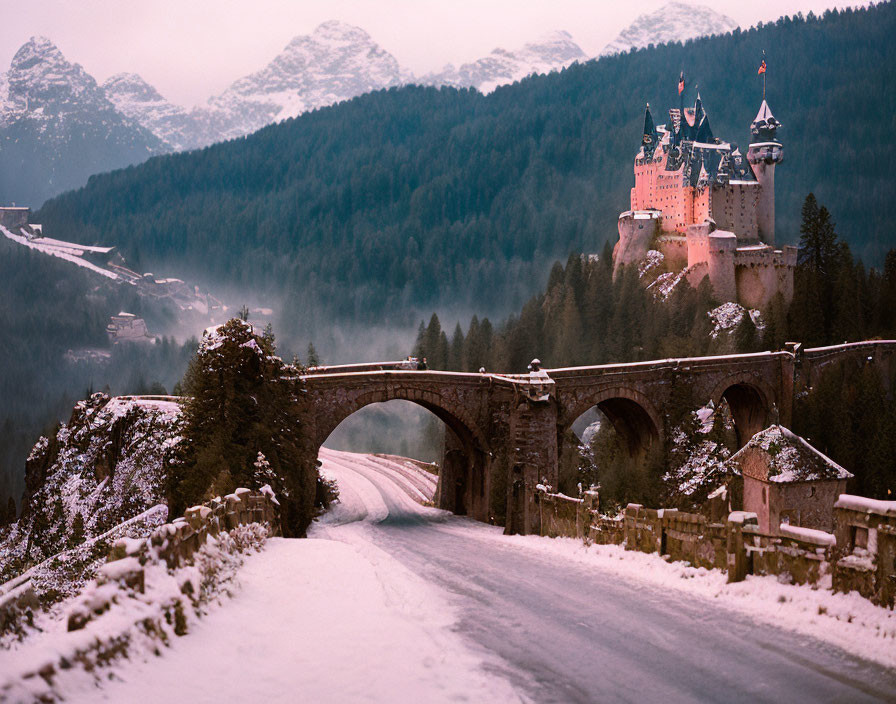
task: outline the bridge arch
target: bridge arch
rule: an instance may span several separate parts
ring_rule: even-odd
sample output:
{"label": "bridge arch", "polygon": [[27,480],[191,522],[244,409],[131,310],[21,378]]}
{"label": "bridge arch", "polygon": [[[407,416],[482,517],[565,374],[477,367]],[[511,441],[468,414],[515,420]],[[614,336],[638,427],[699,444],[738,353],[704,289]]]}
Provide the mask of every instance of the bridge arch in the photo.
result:
{"label": "bridge arch", "polygon": [[734,424],[737,437],[738,448],[742,448],[752,436],[764,429],[772,420],[775,398],[775,392],[757,376],[745,372],[728,376],[716,384],[710,399],[717,409],[724,401],[728,404]]}
{"label": "bridge arch", "polygon": [[624,387],[613,387],[604,389],[580,398],[564,413],[565,421],[561,427],[561,436],[570,428],[577,419],[589,410],[596,407],[604,414],[624,441],[632,455],[640,455],[647,451],[654,443],[662,438],[663,432],[662,417],[648,397],[635,389]]}
{"label": "bridge arch", "polygon": [[327,399],[316,418],[316,448],[317,452],[341,423],[357,412],[372,405],[398,400],[410,402],[427,410],[446,425],[445,450],[440,467],[439,488],[436,498],[438,507],[460,514],[470,515],[480,520],[488,520],[489,481],[488,460],[490,456],[489,445],[485,435],[474,418],[451,394],[446,395],[414,385],[395,384],[391,379],[376,386],[355,392],[350,389],[331,390],[326,394]]}

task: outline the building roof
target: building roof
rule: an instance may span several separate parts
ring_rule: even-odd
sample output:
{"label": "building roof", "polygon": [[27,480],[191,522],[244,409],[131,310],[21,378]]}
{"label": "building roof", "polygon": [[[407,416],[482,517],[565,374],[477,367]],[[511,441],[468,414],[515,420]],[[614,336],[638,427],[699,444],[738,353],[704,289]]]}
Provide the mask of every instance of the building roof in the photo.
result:
{"label": "building roof", "polygon": [[768,119],[774,117],[766,100],[763,99],[758,113],[754,120],[754,124],[761,121],[768,121]]}
{"label": "building roof", "polygon": [[[684,176],[692,187],[711,185],[726,185],[732,181],[743,184],[756,182],[755,174],[736,144],[726,142],[714,136],[706,110],[699,95],[693,108],[685,108],[683,112],[676,107],[669,111],[669,123],[671,131],[663,134],[662,139],[658,140],[668,151],[665,169],[669,171],[677,171],[683,167]],[[653,149],[648,153],[646,143],[642,141],[642,155],[646,158],[652,157]],[[647,126],[645,121],[645,139]]]}
{"label": "building roof", "polygon": [[649,104],[648,104],[645,111],[644,130],[642,138],[642,147],[645,158],[651,158],[659,142],[659,133],[656,127],[650,111]]}
{"label": "building roof", "polygon": [[774,117],[766,100],[764,98],[756,117],[751,125],[751,132],[755,141],[766,142],[775,142],[777,129],[781,127],[781,123]]}
{"label": "building roof", "polygon": [[780,425],[772,425],[753,436],[744,448],[739,451],[727,461],[737,465],[747,452],[758,450],[766,455],[768,472],[767,481],[777,483],[783,483],[852,478],[852,474],[808,443],[806,440]]}

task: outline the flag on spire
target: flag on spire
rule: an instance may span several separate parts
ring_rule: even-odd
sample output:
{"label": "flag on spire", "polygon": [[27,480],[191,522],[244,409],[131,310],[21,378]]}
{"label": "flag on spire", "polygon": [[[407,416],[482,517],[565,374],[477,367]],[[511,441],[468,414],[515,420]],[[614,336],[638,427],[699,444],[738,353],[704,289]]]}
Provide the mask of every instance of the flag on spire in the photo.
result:
{"label": "flag on spire", "polygon": [[763,58],[761,62],[760,66],[758,70],[758,75],[760,75],[766,73],[767,67],[765,59]]}
{"label": "flag on spire", "polygon": [[685,85],[685,81],[683,71],[680,74],[680,76],[678,84],[678,92],[680,96],[683,93]]}

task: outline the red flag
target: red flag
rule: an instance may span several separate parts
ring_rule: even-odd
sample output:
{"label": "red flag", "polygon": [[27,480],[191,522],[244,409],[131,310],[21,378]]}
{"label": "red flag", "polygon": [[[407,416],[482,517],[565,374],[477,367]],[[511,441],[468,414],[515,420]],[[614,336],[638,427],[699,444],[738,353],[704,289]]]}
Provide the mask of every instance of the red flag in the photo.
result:
{"label": "red flag", "polygon": [[684,81],[683,70],[680,75],[680,78],[678,84],[678,92],[680,96],[683,93],[685,85],[685,79]]}
{"label": "red flag", "polygon": [[765,60],[763,59],[758,70],[758,75],[760,75],[766,73],[767,68]]}

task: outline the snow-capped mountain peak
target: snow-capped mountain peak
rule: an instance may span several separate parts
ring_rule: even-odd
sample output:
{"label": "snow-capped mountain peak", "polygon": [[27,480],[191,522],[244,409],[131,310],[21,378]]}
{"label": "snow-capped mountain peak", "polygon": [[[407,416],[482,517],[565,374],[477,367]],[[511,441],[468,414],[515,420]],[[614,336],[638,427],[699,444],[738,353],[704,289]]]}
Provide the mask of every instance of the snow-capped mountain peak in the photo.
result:
{"label": "snow-capped mountain peak", "polygon": [[377,44],[364,29],[337,21],[329,21],[320,25],[309,35],[300,35],[291,40],[280,54],[261,70],[238,80],[224,93],[209,100],[209,120],[218,123],[227,137],[245,134],[272,122],[294,116],[306,111],[351,98],[366,92],[400,84],[408,79],[395,58]]}
{"label": "snow-capped mountain peak", "polygon": [[124,105],[126,99],[131,103],[157,103],[165,100],[157,90],[137,74],[124,72],[113,75],[103,83],[103,88],[110,99],[114,96],[116,105],[120,102]]}
{"label": "snow-capped mountain peak", "polygon": [[489,92],[499,85],[513,82],[533,73],[541,74],[560,69],[578,60],[585,59],[586,55],[574,41],[569,33],[564,31],[554,31],[536,41],[525,44],[522,48],[512,51],[497,47],[487,56],[456,68],[449,64],[439,72],[426,75],[420,79],[423,83],[435,85],[449,85],[459,87],[475,87],[483,92]]}
{"label": "snow-capped mountain peak", "polygon": [[98,106],[111,107],[94,79],[78,64],[73,64],[68,61],[54,43],[45,37],[32,37],[14,55],[7,75],[8,87],[8,97],[6,103],[6,112],[23,113],[34,110],[38,106],[46,112],[64,112],[86,103]]}
{"label": "snow-capped mountain peak", "polygon": [[608,55],[646,47],[650,44],[656,45],[716,34],[722,34],[736,29],[739,25],[734,20],[706,6],[677,2],[670,2],[654,12],[639,16],[633,23],[621,31],[603,50],[600,55]]}
{"label": "snow-capped mountain peak", "polygon": [[5,169],[0,169],[0,191],[7,200],[39,205],[46,198],[65,189],[81,185],[90,174],[139,162],[161,149],[162,143],[156,136],[116,110],[96,81],[78,64],[69,62],[55,44],[45,37],[33,37],[14,54],[6,78],[8,89],[5,96],[0,93],[0,139],[3,143]]}
{"label": "snow-capped mountain peak", "polygon": [[199,133],[199,129],[190,113],[184,108],[169,102],[151,85],[136,73],[120,73],[110,77],[102,86],[107,97],[119,112],[148,130],[164,141],[169,149],[179,151],[195,147],[215,140]]}

